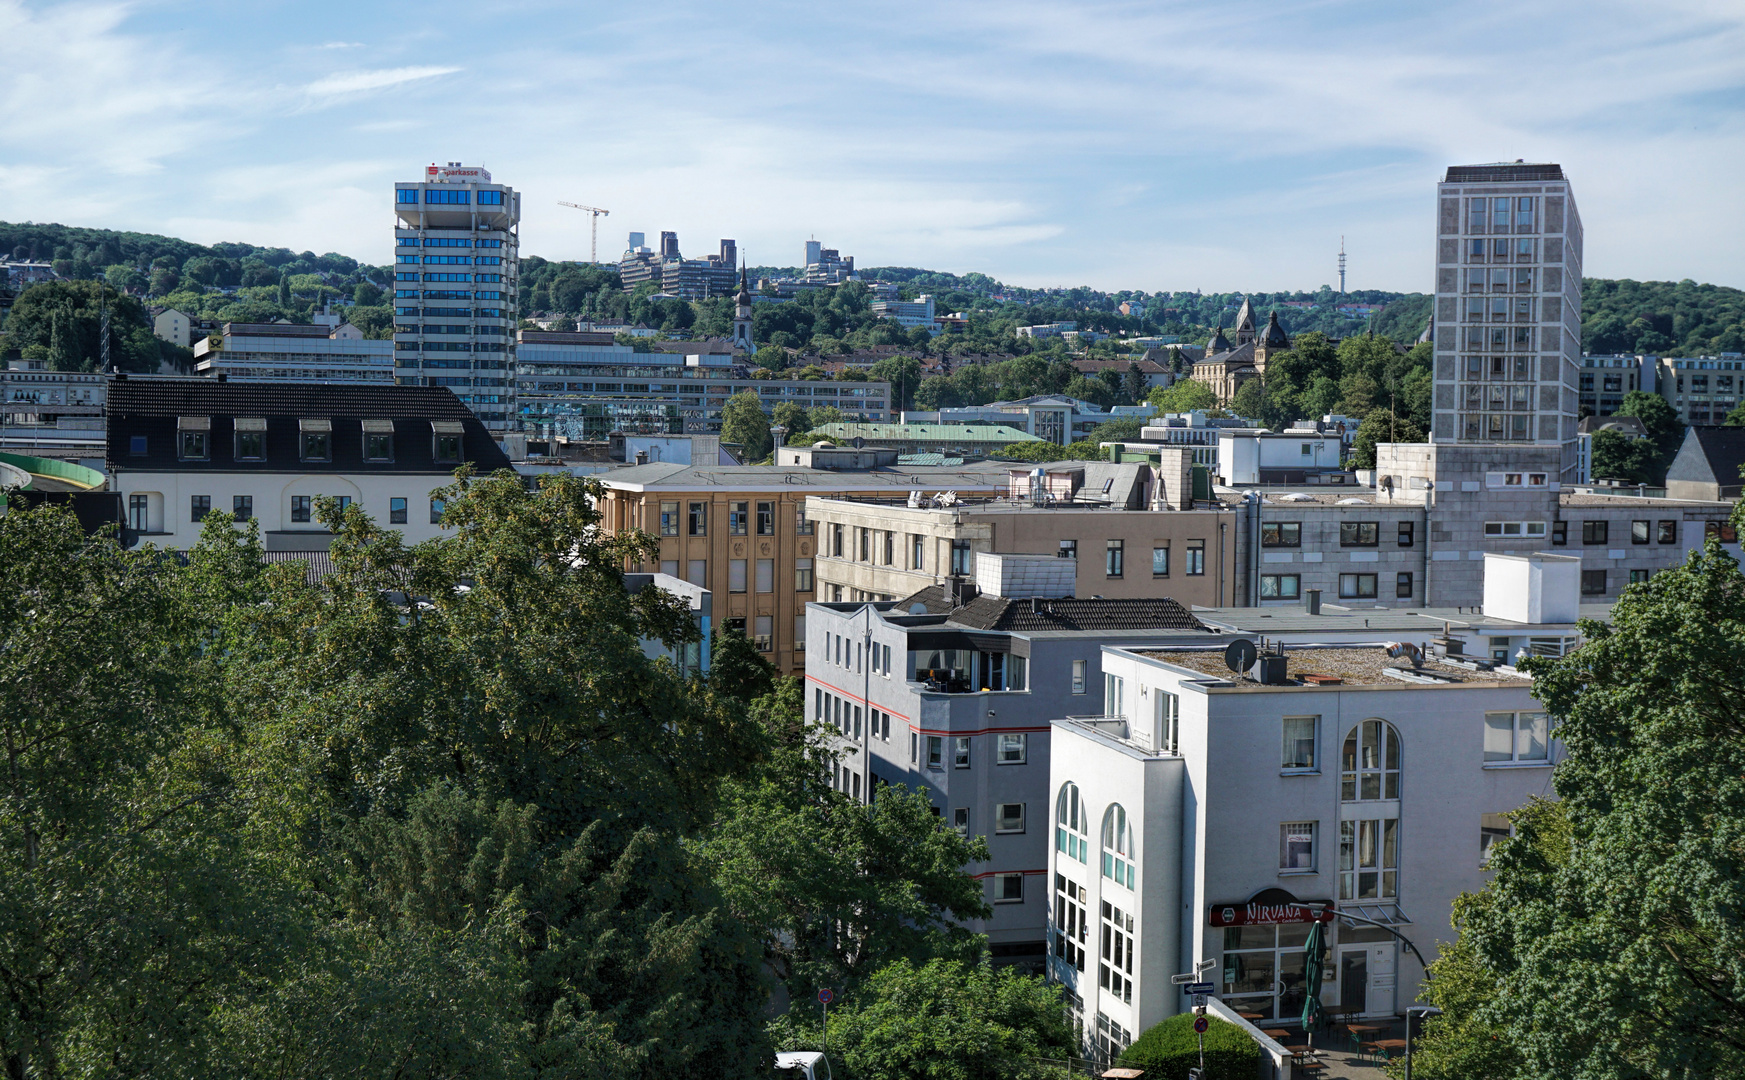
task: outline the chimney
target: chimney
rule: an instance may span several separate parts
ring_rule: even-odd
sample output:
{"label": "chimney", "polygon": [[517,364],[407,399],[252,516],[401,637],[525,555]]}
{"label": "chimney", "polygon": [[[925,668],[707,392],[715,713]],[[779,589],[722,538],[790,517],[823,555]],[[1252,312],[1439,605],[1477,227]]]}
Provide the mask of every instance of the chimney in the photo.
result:
{"label": "chimney", "polygon": [[1319,615],[1321,612],[1321,589],[1309,589],[1305,591],[1307,613],[1313,615]]}
{"label": "chimney", "polygon": [[638,450],[635,455],[635,463],[638,465],[644,465],[648,464],[648,454],[646,450]]}

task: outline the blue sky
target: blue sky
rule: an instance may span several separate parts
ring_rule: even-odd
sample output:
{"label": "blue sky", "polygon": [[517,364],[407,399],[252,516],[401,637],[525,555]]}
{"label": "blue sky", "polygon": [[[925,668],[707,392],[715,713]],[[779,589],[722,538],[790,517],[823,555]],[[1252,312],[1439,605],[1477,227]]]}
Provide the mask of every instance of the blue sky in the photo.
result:
{"label": "blue sky", "polygon": [[51,4],[0,0],[0,218],[113,227],[391,259],[390,187],[432,161],[482,163],[524,193],[523,253],[587,258],[588,218],[557,200],[606,206],[601,251],[616,255],[627,231],[677,230],[687,255],[734,236],[753,263],[793,264],[812,235],[869,265],[986,272],[1016,285],[1270,291],[1333,284],[1341,234],[1350,256],[1349,287],[1424,290],[1431,284],[1433,187],[1445,164],[1520,159],[1562,162],[1584,214],[1590,275],[1745,283],[1745,5],[1735,0],[1407,3],[786,3],[285,2]]}

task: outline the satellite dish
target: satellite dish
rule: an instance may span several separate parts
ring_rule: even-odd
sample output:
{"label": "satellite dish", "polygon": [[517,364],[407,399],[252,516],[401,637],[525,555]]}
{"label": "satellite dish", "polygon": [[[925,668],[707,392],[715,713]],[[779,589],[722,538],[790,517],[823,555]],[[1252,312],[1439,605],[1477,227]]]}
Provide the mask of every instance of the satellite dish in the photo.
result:
{"label": "satellite dish", "polygon": [[1255,643],[1247,639],[1237,639],[1227,646],[1224,656],[1226,665],[1230,670],[1241,673],[1250,670],[1257,661],[1258,651]]}
{"label": "satellite dish", "polygon": [[927,614],[927,608],[925,604],[920,602],[916,602],[909,607],[909,614],[914,615],[923,615]]}

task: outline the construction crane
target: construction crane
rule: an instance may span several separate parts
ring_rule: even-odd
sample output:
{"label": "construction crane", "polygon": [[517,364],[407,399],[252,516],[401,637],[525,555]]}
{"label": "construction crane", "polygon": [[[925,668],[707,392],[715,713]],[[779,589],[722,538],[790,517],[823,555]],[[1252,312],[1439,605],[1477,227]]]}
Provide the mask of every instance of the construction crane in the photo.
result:
{"label": "construction crane", "polygon": [[591,214],[592,233],[591,246],[591,262],[597,263],[597,230],[599,217],[609,215],[609,210],[563,201],[559,201],[559,205],[585,211]]}

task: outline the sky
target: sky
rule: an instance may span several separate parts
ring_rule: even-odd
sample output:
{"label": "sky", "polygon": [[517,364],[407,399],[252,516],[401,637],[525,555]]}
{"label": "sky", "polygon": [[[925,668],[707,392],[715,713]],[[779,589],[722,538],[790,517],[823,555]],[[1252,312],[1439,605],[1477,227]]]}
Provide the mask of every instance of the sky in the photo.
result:
{"label": "sky", "polygon": [[523,193],[522,252],[560,260],[589,257],[589,216],[558,201],[601,206],[600,251],[615,259],[629,231],[676,230],[685,255],[702,256],[731,236],[753,265],[795,265],[812,237],[869,267],[891,265],[988,274],[1014,285],[1148,290],[1279,291],[1333,286],[1343,237],[1350,289],[1428,290],[1432,283],[1435,185],[1446,165],[1521,159],[1562,164],[1585,221],[1589,276],[1745,284],[1745,4],[1738,0],[1209,3],[885,2],[881,4],[456,2],[0,3],[0,217],[162,233],[204,243],[232,240],[391,262],[393,182],[417,179],[429,162],[480,164]]}

